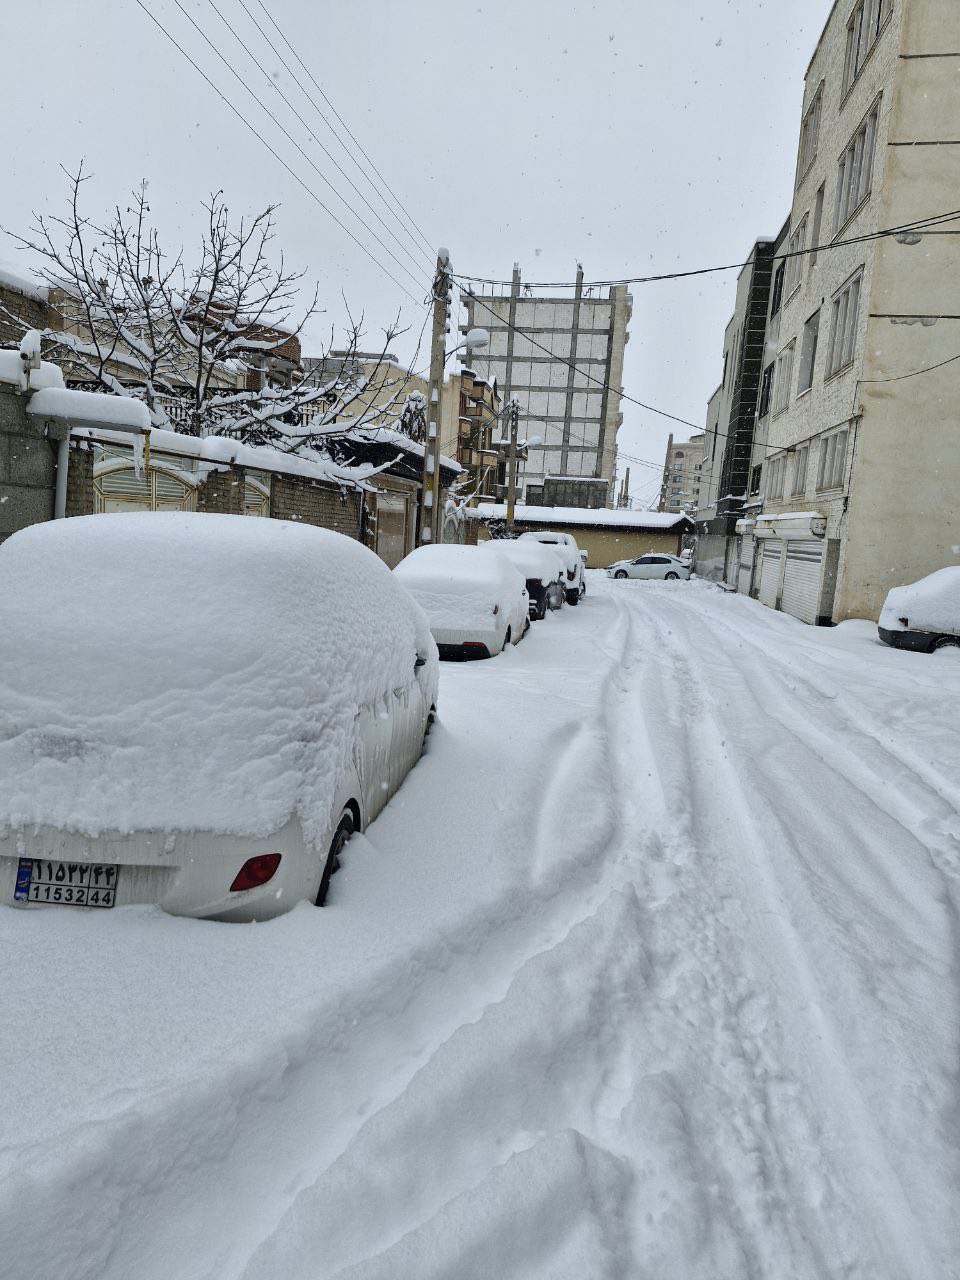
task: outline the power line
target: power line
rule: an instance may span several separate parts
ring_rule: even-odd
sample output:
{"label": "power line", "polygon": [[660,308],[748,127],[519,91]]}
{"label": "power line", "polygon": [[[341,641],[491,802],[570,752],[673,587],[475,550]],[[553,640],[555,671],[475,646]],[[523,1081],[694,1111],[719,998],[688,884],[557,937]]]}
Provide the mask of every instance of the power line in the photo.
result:
{"label": "power line", "polygon": [[[805,249],[781,252],[774,255],[773,261],[779,263],[791,258],[807,256],[870,241],[913,232],[919,233],[960,218],[960,209],[859,236],[818,244]],[[579,282],[584,289],[625,285],[653,283],[694,277],[740,269],[749,265],[752,259],[743,261],[681,271],[642,276],[623,277],[618,279],[587,281]],[[452,273],[457,280],[512,288],[513,281],[495,279]],[[523,281],[526,288],[576,288],[578,281]],[[960,234],[959,230],[939,234]]]}
{"label": "power line", "polygon": [[935,364],[900,375],[886,378],[870,379],[858,379],[859,384],[875,384],[895,382],[915,377],[939,369],[960,359],[960,353]]}
{"label": "power line", "polygon": [[[329,98],[310,71],[266,7],[262,0],[257,0],[260,7],[284,43],[289,49],[335,117],[379,180],[383,188],[389,193],[397,207],[423,242],[432,255],[435,251],[435,247],[423,232],[396,195],[383,175],[338,112]],[[349,156],[349,150],[336,133],[336,135]],[[383,193],[371,182],[381,199]],[[244,0],[240,1],[246,11]],[[360,166],[351,154],[351,159]]]}
{"label": "power line", "polygon": [[421,302],[383,265],[367,247],[318,196],[277,152],[256,128],[200,67],[184,48],[147,7],[143,0],[134,1],[230,109],[233,113],[331,219],[338,226],[345,232],[394,284],[419,306]]}
{"label": "power line", "polygon": [[[423,270],[422,264],[400,240],[396,233],[384,221],[380,213],[375,209],[329,150],[305,121],[301,120],[310,137],[323,152],[380,225],[393,240],[402,253],[406,254],[418,270]],[[291,111],[300,116],[290,100],[217,6],[214,0],[207,0],[210,6],[257,67],[263,77],[276,92]],[[250,12],[243,0],[238,1],[264,40],[268,44],[302,93],[329,127],[329,122],[271,42],[257,20]],[[432,266],[432,260],[410,235],[398,220],[397,224],[407,237],[411,239],[417,252]]]}

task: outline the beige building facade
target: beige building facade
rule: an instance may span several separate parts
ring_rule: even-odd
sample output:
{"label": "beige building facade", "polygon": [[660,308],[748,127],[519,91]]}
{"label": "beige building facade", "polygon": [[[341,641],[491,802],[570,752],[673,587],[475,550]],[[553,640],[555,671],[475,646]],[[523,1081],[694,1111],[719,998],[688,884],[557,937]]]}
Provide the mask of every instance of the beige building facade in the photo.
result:
{"label": "beige building facade", "polygon": [[659,510],[663,512],[681,513],[696,509],[699,505],[701,493],[701,481],[704,459],[704,445],[705,437],[702,433],[692,437],[687,441],[675,442],[671,434],[667,447]]}
{"label": "beige building facade", "polygon": [[957,207],[960,188],[960,4],[955,0],[837,0],[807,69],[792,206],[785,234],[776,244],[748,479],[736,495],[736,537],[744,552],[727,557],[727,583],[805,621],[827,623],[854,617],[877,618],[888,590],[960,561],[960,443],[955,416],[960,395],[959,221],[938,219]]}

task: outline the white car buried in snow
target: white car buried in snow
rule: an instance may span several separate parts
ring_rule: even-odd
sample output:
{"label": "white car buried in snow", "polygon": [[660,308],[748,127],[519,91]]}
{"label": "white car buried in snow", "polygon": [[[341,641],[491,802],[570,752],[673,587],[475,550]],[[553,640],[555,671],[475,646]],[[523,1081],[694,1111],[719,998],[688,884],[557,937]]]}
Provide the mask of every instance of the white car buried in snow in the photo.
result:
{"label": "white car buried in snow", "polygon": [[561,559],[565,568],[565,596],[567,603],[575,606],[586,593],[586,586],[584,572],[586,560],[585,554],[581,552],[573,536],[563,532],[545,530],[537,532],[526,532],[520,535],[519,541],[537,541],[551,548]]}
{"label": "white car buried in snow", "polygon": [[445,544],[417,548],[396,566],[393,573],[426,613],[441,659],[487,658],[501,653],[508,643],[519,643],[529,625],[529,597],[522,574],[502,557],[487,553],[475,546]]}
{"label": "white car buried in snow", "polygon": [[343,844],[378,814],[419,757],[438,688],[437,652],[424,617],[373,552],[336,533],[287,522],[208,514],[95,515],[34,526],[12,536],[0,549],[0,901],[19,905],[99,907],[153,902],[171,913],[231,920],[261,919],[280,914],[304,899],[322,902]]}
{"label": "white car buried in snow", "polygon": [[564,564],[553,548],[537,542],[506,538],[499,538],[478,543],[479,548],[488,553],[501,556],[520,572],[524,579],[529,598],[530,618],[543,621],[548,610],[560,610],[565,600],[564,578],[565,574]]}
{"label": "white car buried in snow", "polygon": [[956,650],[960,645],[960,566],[947,566],[912,584],[890,589],[879,618],[878,628],[880,639],[892,646],[931,653],[940,649]]}

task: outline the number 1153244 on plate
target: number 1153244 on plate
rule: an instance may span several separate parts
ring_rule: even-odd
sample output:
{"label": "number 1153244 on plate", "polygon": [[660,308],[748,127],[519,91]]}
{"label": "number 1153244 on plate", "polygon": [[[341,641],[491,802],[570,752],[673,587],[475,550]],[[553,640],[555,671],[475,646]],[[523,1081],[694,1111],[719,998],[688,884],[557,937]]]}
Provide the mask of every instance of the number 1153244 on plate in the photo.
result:
{"label": "number 1153244 on plate", "polygon": [[43,905],[57,905],[108,908],[115,906],[119,865],[66,862],[47,859],[20,858],[19,862],[14,899],[18,902],[26,902]]}

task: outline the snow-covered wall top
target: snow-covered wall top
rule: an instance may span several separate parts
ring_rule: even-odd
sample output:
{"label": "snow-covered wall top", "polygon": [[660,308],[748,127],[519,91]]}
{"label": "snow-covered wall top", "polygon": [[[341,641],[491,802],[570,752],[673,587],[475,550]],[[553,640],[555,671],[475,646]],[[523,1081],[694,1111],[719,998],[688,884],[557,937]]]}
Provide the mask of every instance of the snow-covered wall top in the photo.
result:
{"label": "snow-covered wall top", "polygon": [[71,423],[86,423],[107,425],[139,432],[149,431],[151,420],[149,410],[144,402],[133,397],[75,390],[52,386],[36,392],[28,402],[27,413],[32,416],[55,419]]}
{"label": "snow-covered wall top", "polygon": [[[646,530],[670,529],[690,520],[682,514],[621,509],[598,509],[517,505],[514,513],[516,522],[548,526],[567,525],[631,528]],[[477,508],[468,509],[467,515],[484,520],[506,519],[506,504],[481,503]]]}
{"label": "snow-covered wall top", "polygon": [[[11,385],[21,390],[28,390],[27,371],[19,350],[0,350],[0,383]],[[43,361],[38,369],[29,370],[29,388],[35,390],[48,387],[52,388],[63,387],[63,379],[61,370],[57,365]]]}
{"label": "snow-covered wall top", "polygon": [[48,288],[33,277],[0,260],[0,285],[38,302],[47,302],[49,294]]}

